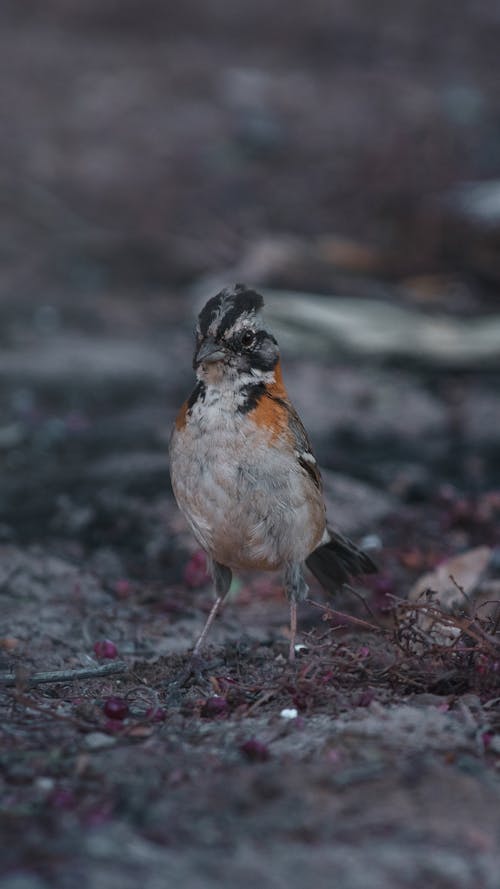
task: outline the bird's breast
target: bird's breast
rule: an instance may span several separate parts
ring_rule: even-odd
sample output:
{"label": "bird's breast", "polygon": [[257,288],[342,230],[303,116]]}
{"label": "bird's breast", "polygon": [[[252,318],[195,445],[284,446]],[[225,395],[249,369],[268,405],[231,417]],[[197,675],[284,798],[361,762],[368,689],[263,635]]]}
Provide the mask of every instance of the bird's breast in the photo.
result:
{"label": "bird's breast", "polygon": [[219,562],[232,568],[276,568],[288,561],[305,559],[320,540],[325,526],[325,511],[322,499],[306,477],[284,435],[272,427],[256,423],[249,414],[239,412],[221,398],[214,398],[208,390],[203,402],[191,408],[182,427],[174,430],[170,453],[172,483],[177,502],[187,518],[199,543]]}

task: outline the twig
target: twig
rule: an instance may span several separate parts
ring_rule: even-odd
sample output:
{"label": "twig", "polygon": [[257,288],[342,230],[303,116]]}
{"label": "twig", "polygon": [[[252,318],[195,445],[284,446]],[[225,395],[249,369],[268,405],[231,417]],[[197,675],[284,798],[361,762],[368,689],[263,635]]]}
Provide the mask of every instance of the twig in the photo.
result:
{"label": "twig", "polygon": [[358,625],[376,632],[383,632],[383,628],[360,618],[355,617],[333,609],[328,605],[323,605],[308,597],[306,601],[315,607],[323,611],[328,615],[340,618],[350,623]]}
{"label": "twig", "polygon": [[113,674],[123,673],[128,670],[128,665],[122,661],[115,662],[94,667],[89,667],[72,670],[67,670],[38,672],[26,676],[16,675],[16,673],[0,672],[0,685],[9,686],[14,686],[19,682],[25,687],[46,683],[72,682],[80,679],[97,678]]}
{"label": "twig", "polygon": [[354,595],[360,602],[366,610],[371,618],[375,621],[376,620],[375,616],[366,599],[353,587],[349,584],[345,582],[344,588]]}
{"label": "twig", "polygon": [[[428,619],[433,621],[438,628],[448,627],[457,629],[473,638],[479,645],[484,644],[490,648],[490,654],[498,654],[498,640],[488,634],[474,618],[467,616],[461,616],[441,611],[438,607],[421,603],[411,603],[392,595],[396,608],[408,615],[415,615],[422,614]],[[412,626],[414,633],[417,627]]]}
{"label": "twig", "polygon": [[252,713],[257,709],[264,704],[268,702],[277,695],[279,689],[272,689],[262,692],[259,696],[248,708],[245,715],[247,716]]}
{"label": "twig", "polygon": [[450,573],[449,578],[455,587],[461,594],[464,598],[468,606],[470,607],[471,603],[470,597],[467,594],[462,586],[458,584],[453,575]]}

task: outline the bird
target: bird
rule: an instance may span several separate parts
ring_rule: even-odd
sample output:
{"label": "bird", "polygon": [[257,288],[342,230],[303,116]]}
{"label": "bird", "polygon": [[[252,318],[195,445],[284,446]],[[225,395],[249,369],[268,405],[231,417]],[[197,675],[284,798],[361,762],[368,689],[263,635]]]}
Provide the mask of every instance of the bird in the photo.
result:
{"label": "bird", "polygon": [[327,522],[320,470],[304,427],[287,394],[282,373],[279,345],[273,334],[267,330],[262,316],[263,296],[249,286],[239,284],[225,288],[209,299],[198,315],[193,365],[197,380],[193,390],[178,412],[169,445],[170,475],[174,496],[200,547],[205,551],[215,590],[215,601],[194,646],[193,657],[200,655],[211,626],[229,592],[233,571],[252,569],[270,571],[281,570],[290,609],[289,662],[295,660],[297,629],[297,604],[306,599],[309,591],[304,572],[306,566],[327,591],[335,592],[352,577],[377,571],[370,556]]}

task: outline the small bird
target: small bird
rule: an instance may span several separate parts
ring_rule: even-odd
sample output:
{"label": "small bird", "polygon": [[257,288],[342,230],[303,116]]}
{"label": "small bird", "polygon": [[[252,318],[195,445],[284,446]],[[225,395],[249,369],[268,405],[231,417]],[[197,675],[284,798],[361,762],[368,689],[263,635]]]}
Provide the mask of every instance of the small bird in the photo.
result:
{"label": "small bird", "polygon": [[290,634],[289,661],[294,661],[297,626],[297,603],[306,599],[309,590],[304,577],[305,564],[328,591],[334,591],[351,577],[376,571],[373,561],[344,536],[327,525],[320,472],[303,425],[289,399],[283,382],[278,342],[265,328],[260,315],[265,301],[259,293],[239,283],[233,288],[225,288],[207,302],[198,317],[193,365],[198,380],[176,419],[170,443],[170,474],[175,497],[198,542],[208,556],[216,597],[205,625],[196,642],[193,654],[199,655],[213,620],[229,591],[233,569],[283,570],[284,588],[290,604]]}

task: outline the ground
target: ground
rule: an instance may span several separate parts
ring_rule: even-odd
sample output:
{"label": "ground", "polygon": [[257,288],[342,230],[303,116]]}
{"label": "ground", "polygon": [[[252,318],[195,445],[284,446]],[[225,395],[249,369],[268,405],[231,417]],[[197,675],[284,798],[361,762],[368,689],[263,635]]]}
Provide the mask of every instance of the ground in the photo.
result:
{"label": "ground", "polygon": [[[0,35],[2,145],[0,424],[0,809],[2,889],[242,886],[360,889],[497,889],[500,860],[500,649],[498,633],[500,514],[500,360],[494,349],[488,361],[410,354],[411,330],[401,330],[399,354],[368,354],[363,333],[379,301],[433,318],[460,319],[465,330],[497,322],[499,221],[473,211],[462,190],[468,180],[483,179],[493,196],[498,174],[498,16],[485,5],[385,4],[385,14],[375,18],[368,3],[300,4],[219,3],[212,16],[195,0],[168,17],[160,3],[124,4],[119,18],[112,3],[51,3],[6,4]],[[204,562],[169,493],[167,445],[174,414],[192,386],[192,326],[200,301],[237,277],[265,290],[283,348],[285,379],[323,467],[330,518],[371,552],[380,572],[330,600],[311,580],[311,601],[300,609],[301,650],[293,667],[286,662],[288,613],[278,576],[246,574],[236,579],[229,604],[214,628],[201,670],[190,669],[189,651],[212,602]],[[337,296],[363,308],[358,339],[344,350],[298,320],[286,293],[294,290],[311,312],[313,293],[333,310]],[[64,679],[37,682],[37,673],[69,671]],[[443,587],[457,601],[444,619]]]}

